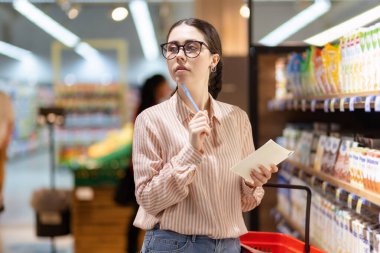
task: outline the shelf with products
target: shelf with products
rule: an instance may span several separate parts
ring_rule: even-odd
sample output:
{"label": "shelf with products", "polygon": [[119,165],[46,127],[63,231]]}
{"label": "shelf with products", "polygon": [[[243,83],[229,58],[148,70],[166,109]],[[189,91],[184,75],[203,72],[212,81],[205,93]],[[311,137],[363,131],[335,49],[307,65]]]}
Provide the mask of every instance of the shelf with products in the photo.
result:
{"label": "shelf with products", "polygon": [[362,189],[354,186],[347,182],[338,179],[333,176],[327,174],[323,172],[314,170],[313,168],[303,165],[300,163],[290,160],[286,162],[291,164],[297,168],[302,170],[310,175],[314,175],[322,180],[327,182],[336,187],[343,189],[348,192],[352,193],[373,203],[379,206],[380,206],[380,195],[377,193],[366,189]]}
{"label": "shelf with products", "polygon": [[125,109],[124,97],[125,89],[123,85],[119,84],[111,84],[107,85],[95,84],[85,84],[66,85],[59,84],[55,88],[56,96],[55,105],[65,108],[65,123],[63,127],[57,131],[57,137],[59,149],[59,164],[62,166],[70,162],[71,159],[79,158],[87,155],[87,148],[91,145],[104,139],[110,132],[121,128],[125,121],[125,117],[124,113]]}
{"label": "shelf with products", "polygon": [[[358,166],[357,160],[372,161],[373,155],[379,151],[379,146],[362,145],[354,147],[351,162],[356,165],[350,166],[350,155],[345,155],[343,159],[339,158],[339,150],[344,137],[350,137],[356,142],[361,135],[369,138],[374,144],[379,138],[378,130],[380,126],[377,113],[380,109],[380,70],[379,58],[373,57],[371,64],[359,57],[357,61],[347,61],[347,58],[342,59],[342,46],[344,42],[339,45],[328,45],[322,48],[296,49],[298,50],[280,48],[272,49],[256,47],[254,58],[256,65],[252,70],[256,82],[251,82],[251,95],[256,97],[251,106],[251,117],[254,123],[257,146],[264,144],[267,140],[281,135],[287,124],[302,123],[298,128],[305,131],[296,131],[287,148],[295,151],[295,159],[286,163],[295,170],[292,180],[284,183],[302,183],[296,179],[308,176],[307,184],[313,191],[312,216],[314,220],[312,228],[313,239],[328,252],[357,252],[352,244],[360,231],[375,229],[371,226],[379,223],[379,192],[373,167],[365,165]],[[299,222],[302,218],[300,210],[304,201],[297,201],[298,194],[288,193],[278,200],[278,204],[291,220],[291,226],[297,229],[304,227]],[[318,155],[317,147],[321,134],[332,140],[335,138],[340,139],[339,143],[323,155]],[[365,75],[365,68],[361,74],[348,73],[353,62],[367,66],[373,66],[371,74]],[[367,221],[369,216],[360,212],[362,204],[368,210],[375,209],[375,220]],[[320,132],[313,132],[313,125],[316,121],[329,125],[328,129],[316,129]],[[350,245],[342,250],[333,245],[338,241]],[[323,194],[323,188],[332,189],[330,194]],[[341,125],[340,129],[333,129],[332,122]],[[362,241],[361,250],[370,243]],[[335,201],[334,195],[339,195],[341,201]],[[267,71],[275,66],[275,72]],[[372,241],[370,245],[379,245]],[[346,113],[329,113],[342,111]],[[300,53],[290,53],[296,50]],[[380,238],[376,231],[376,237]]]}
{"label": "shelf with products", "polygon": [[[311,213],[311,241],[328,252],[357,252],[352,250],[360,245],[359,249],[378,249],[378,239],[380,234],[379,227],[379,207],[373,206],[368,202],[350,193],[345,192],[340,188],[334,187],[322,180],[318,181],[314,177],[299,171],[289,164],[283,164],[279,173],[279,181],[293,184],[304,185],[310,187],[313,193]],[[277,208],[290,227],[302,234],[302,215],[304,215],[305,208],[303,204],[304,198],[301,194],[290,191],[283,190],[278,192],[279,203]],[[346,247],[346,251],[341,250]]]}
{"label": "shelf with products", "polygon": [[268,102],[268,109],[271,111],[283,111],[287,110],[304,111],[311,111],[322,110],[326,112],[334,112],[338,111],[342,112],[347,111],[364,110],[367,112],[375,111],[373,112],[380,112],[380,92],[361,92],[363,93],[341,94],[330,95],[324,96],[312,97],[285,99],[273,99]]}

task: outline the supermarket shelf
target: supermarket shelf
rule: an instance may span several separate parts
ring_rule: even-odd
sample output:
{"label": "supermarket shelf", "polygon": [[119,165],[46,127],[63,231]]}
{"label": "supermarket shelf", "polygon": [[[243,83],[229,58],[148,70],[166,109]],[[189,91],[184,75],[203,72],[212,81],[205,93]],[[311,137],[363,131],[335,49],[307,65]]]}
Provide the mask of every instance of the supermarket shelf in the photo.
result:
{"label": "supermarket shelf", "polygon": [[311,100],[322,100],[336,98],[354,97],[355,96],[360,97],[364,97],[372,95],[380,95],[380,91],[371,91],[369,92],[365,92],[349,93],[335,94],[319,96],[310,96],[299,98],[295,98],[300,100],[302,99]]}
{"label": "supermarket shelf", "polygon": [[308,97],[297,98],[281,99],[273,99],[268,102],[268,109],[271,111],[288,111],[292,110],[309,111],[323,110],[327,112],[362,110],[367,108],[367,110],[376,111],[380,111],[380,92],[364,92],[360,93],[355,93],[339,94],[322,96]]}
{"label": "supermarket shelf", "polygon": [[334,177],[322,172],[318,171],[315,170],[309,167],[297,162],[288,160],[290,161],[287,161],[294,166],[298,168],[311,175],[313,175],[327,182],[336,187],[342,188],[343,189],[348,192],[352,193],[369,201],[379,206],[380,206],[380,195],[374,192],[364,189],[358,188],[344,181],[334,178]]}
{"label": "supermarket shelf", "polygon": [[[305,233],[303,228],[302,228],[292,220],[290,216],[280,209],[278,208],[276,208],[276,210],[286,222],[290,227],[301,235],[302,239],[305,239]],[[312,245],[318,248],[323,248],[319,243],[311,238],[310,237],[310,241],[311,245]]]}

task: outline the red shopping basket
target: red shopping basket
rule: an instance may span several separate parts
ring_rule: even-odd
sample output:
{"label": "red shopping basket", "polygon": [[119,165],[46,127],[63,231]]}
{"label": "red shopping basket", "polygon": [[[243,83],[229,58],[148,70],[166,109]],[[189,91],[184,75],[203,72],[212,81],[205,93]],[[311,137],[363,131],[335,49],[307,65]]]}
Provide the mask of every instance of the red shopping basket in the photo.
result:
{"label": "red shopping basket", "polygon": [[309,245],[310,216],[311,200],[311,192],[310,188],[305,186],[299,185],[277,184],[267,184],[263,186],[265,187],[284,188],[305,190],[307,193],[306,218],[305,227],[305,243],[297,239],[285,234],[268,232],[249,232],[246,234],[241,236],[240,239],[243,249],[247,252],[255,252],[278,253],[325,253],[325,251],[319,249]]}
{"label": "red shopping basket", "polygon": [[[256,252],[248,248],[250,248],[258,250],[263,252],[278,253],[301,253],[305,252],[305,243],[288,235],[283,234],[279,233],[263,232],[248,232],[248,233],[240,237],[241,244],[244,249],[244,245],[249,247],[245,248],[247,252]],[[309,250],[310,253],[325,253],[324,251],[316,248],[310,245]]]}

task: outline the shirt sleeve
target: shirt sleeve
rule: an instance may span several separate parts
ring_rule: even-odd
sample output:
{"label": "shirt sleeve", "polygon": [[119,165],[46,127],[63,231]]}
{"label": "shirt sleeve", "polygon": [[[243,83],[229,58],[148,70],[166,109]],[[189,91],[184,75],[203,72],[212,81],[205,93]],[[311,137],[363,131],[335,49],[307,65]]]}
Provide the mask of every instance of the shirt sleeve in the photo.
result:
{"label": "shirt sleeve", "polygon": [[201,163],[203,156],[200,152],[193,148],[190,143],[184,146],[180,152],[165,164],[162,158],[163,147],[162,147],[157,129],[159,125],[151,123],[149,118],[143,112],[136,120],[133,141],[133,148],[132,157],[134,172],[134,176],[136,188],[136,197],[137,201],[144,209],[148,213],[155,216],[162,211],[186,198],[189,191],[189,185],[193,180],[197,166]]}
{"label": "shirt sleeve", "polygon": [[[260,204],[262,199],[264,195],[264,189],[261,187],[252,188],[245,184],[244,179],[241,179],[241,198],[242,212],[246,212],[251,210]],[[241,126],[242,126],[241,132],[243,136],[241,136],[243,145],[242,156],[242,160],[254,151],[252,131],[251,125],[248,116],[244,111],[243,118]]]}

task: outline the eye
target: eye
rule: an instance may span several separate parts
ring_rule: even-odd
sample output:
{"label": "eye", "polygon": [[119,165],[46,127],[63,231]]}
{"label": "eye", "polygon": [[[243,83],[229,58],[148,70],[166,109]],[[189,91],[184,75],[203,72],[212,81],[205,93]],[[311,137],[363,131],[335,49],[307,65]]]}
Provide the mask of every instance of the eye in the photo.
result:
{"label": "eye", "polygon": [[198,42],[188,42],[187,44],[186,42],[185,49],[188,52],[194,52],[198,51],[200,47],[200,43]]}
{"label": "eye", "polygon": [[172,43],[171,43],[167,45],[167,52],[172,53],[177,53],[178,51],[178,46],[176,44]]}

